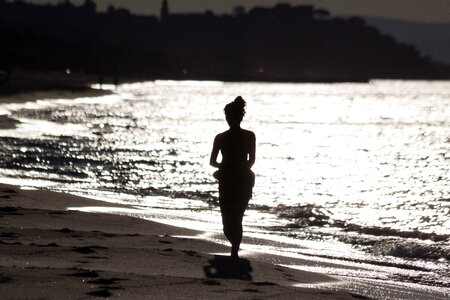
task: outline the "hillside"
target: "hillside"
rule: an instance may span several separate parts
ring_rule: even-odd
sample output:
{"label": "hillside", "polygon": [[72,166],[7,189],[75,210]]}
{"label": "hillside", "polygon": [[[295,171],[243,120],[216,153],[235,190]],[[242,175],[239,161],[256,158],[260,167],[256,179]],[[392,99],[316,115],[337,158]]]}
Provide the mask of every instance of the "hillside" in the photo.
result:
{"label": "hillside", "polygon": [[368,24],[376,27],[385,33],[393,36],[400,42],[407,43],[413,45],[424,55],[430,56],[433,59],[450,65],[450,23],[429,23],[406,21],[395,20],[379,18],[364,17]]}
{"label": "hillside", "polygon": [[98,76],[114,76],[140,78],[203,79],[238,81],[364,81],[374,78],[419,79],[449,78],[448,69],[423,57],[413,46],[399,43],[393,38],[368,25],[360,18],[337,18],[330,16],[327,11],[309,6],[293,6],[280,4],[272,8],[256,7],[247,12],[237,7],[231,14],[217,16],[213,13],[176,15],[171,13],[166,5],[160,17],[142,16],[133,15],[126,10],[110,7],[106,13],[98,13],[94,2],[87,0],[83,6],[77,7],[68,1],[55,5],[32,5],[20,1],[12,2],[0,1],[0,69],[10,72],[14,69],[63,72],[69,68],[73,72],[92,74]]}

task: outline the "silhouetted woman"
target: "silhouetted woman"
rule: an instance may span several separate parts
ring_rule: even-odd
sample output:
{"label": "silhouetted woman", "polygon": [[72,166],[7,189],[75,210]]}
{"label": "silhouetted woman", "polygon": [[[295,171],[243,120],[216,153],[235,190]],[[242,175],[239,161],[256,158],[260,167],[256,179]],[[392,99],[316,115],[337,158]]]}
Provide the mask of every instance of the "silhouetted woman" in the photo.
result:
{"label": "silhouetted woman", "polygon": [[[253,132],[241,128],[240,124],[245,113],[245,107],[246,103],[243,98],[239,96],[232,102],[226,105],[224,109],[225,115],[230,129],[222,133],[218,134],[215,138],[210,160],[210,165],[220,169],[214,173],[214,177],[219,180],[219,200],[222,217],[223,229],[225,235],[232,245],[231,253],[231,257],[237,258],[239,248],[242,238],[242,220],[249,201],[252,196],[252,190],[254,183],[254,173],[250,170],[255,161],[255,136]],[[222,153],[222,161],[218,164],[217,159],[219,151]]]}

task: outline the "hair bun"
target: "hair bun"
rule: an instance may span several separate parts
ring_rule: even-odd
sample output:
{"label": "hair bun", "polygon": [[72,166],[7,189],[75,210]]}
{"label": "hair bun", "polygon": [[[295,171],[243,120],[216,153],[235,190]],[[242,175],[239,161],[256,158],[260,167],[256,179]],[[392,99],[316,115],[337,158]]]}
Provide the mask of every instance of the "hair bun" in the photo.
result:
{"label": "hair bun", "polygon": [[236,97],[234,101],[235,105],[241,109],[244,109],[246,105],[246,103],[244,99],[240,96]]}
{"label": "hair bun", "polygon": [[231,116],[239,118],[242,120],[242,118],[245,114],[245,109],[246,103],[244,99],[240,96],[239,96],[235,98],[235,100],[229,103],[225,106],[224,111],[227,116],[231,117]]}

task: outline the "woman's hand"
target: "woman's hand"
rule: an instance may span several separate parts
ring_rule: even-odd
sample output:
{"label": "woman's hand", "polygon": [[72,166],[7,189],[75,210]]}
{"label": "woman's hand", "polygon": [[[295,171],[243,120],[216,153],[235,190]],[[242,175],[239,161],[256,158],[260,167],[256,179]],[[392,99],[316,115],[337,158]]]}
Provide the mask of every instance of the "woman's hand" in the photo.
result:
{"label": "woman's hand", "polygon": [[210,158],[210,165],[216,168],[220,168],[220,163],[217,162],[217,159],[220,148],[219,143],[219,138],[217,135],[214,141],[213,147]]}

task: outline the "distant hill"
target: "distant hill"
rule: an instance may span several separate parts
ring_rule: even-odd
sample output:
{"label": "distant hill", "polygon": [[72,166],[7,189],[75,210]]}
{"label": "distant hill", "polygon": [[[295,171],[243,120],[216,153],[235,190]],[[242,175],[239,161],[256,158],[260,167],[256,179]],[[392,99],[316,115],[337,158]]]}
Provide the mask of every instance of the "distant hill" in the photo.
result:
{"label": "distant hill", "polygon": [[380,18],[364,17],[368,24],[377,27],[382,32],[393,36],[400,42],[407,43],[413,45],[422,53],[429,56],[433,59],[450,65],[450,23],[428,23],[404,21]]}
{"label": "distant hill", "polygon": [[18,69],[63,72],[67,69],[102,76],[113,76],[152,79],[160,78],[173,79],[207,79],[233,81],[283,81],[308,82],[365,81],[375,78],[410,79],[437,79],[450,77],[449,68],[425,58],[413,46],[401,43],[372,26],[367,25],[363,19],[354,17],[346,18],[331,17],[326,10],[307,5],[295,6],[280,4],[270,8],[256,7],[248,11],[238,7],[228,15],[215,15],[212,11],[198,14],[172,14],[165,0],[159,18],[150,16],[136,16],[125,10],[110,6],[106,12],[98,13],[94,1],[88,0],[81,6],[75,6],[68,1],[53,5],[33,5],[20,1],[10,2],[0,0],[0,70],[11,70]]}

